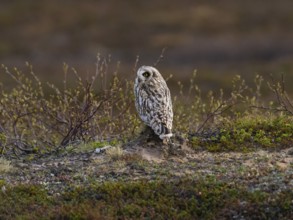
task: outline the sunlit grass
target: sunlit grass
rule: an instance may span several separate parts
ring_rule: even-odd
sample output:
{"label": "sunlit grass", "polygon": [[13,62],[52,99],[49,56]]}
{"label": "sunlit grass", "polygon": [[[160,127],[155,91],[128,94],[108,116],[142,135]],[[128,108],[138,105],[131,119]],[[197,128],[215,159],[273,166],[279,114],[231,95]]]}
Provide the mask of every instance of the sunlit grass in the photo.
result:
{"label": "sunlit grass", "polygon": [[12,166],[10,161],[2,157],[0,157],[0,173],[4,173],[9,172],[13,170],[13,166]]}

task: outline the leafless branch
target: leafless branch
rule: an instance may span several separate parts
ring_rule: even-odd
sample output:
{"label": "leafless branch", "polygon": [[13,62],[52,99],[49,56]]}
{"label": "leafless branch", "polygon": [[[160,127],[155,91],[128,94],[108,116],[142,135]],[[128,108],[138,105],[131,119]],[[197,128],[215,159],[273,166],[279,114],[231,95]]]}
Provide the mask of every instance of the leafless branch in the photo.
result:
{"label": "leafless branch", "polygon": [[228,104],[226,102],[222,102],[215,110],[209,113],[208,113],[206,118],[203,122],[198,128],[196,132],[197,133],[199,133],[204,127],[207,123],[209,121],[214,118],[214,117],[222,114],[228,110],[235,105],[236,105],[236,103],[232,103]]}
{"label": "leafless branch", "polygon": [[165,52],[167,49],[165,46],[162,50],[160,55],[157,60],[153,65],[156,66],[164,59],[164,56]]}

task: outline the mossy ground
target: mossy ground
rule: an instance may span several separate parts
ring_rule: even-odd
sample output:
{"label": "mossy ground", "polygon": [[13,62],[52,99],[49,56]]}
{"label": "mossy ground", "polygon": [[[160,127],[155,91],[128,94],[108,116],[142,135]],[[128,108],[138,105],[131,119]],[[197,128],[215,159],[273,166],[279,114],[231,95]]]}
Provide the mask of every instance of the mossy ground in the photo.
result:
{"label": "mossy ground", "polygon": [[41,186],[21,185],[6,189],[5,193],[0,193],[1,199],[1,218],[6,219],[118,219],[210,219],[219,218],[223,219],[227,218],[278,219],[289,219],[292,214],[292,202],[293,194],[292,190],[281,191],[273,194],[261,191],[249,191],[243,187],[219,181],[213,177],[197,180],[193,180],[189,178],[167,181],[158,181],[112,182],[107,182],[100,184],[94,184],[84,187],[77,187],[70,190],[59,195],[49,196]]}
{"label": "mossy ground", "polygon": [[[292,148],[273,150],[266,150],[257,147],[249,152],[237,152],[225,149],[221,152],[211,152],[207,150],[195,151],[190,149],[183,154],[163,156],[159,162],[145,158],[138,152],[129,151],[128,144],[121,155],[113,157],[106,152],[97,154],[90,150],[66,153],[46,157],[11,161],[14,170],[0,174],[0,219],[234,219],[290,219],[293,213],[293,167]],[[159,152],[161,146],[146,145],[142,148],[151,152],[156,148]]]}

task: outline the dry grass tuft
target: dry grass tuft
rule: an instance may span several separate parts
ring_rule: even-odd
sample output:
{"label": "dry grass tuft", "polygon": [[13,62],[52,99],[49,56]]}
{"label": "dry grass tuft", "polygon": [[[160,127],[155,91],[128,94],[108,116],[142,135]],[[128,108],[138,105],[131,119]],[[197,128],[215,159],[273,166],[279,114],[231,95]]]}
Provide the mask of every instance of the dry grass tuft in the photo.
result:
{"label": "dry grass tuft", "polygon": [[123,149],[119,146],[115,146],[108,148],[106,151],[106,155],[112,160],[118,160],[123,157],[124,153]]}
{"label": "dry grass tuft", "polygon": [[10,161],[9,161],[4,158],[0,158],[0,173],[5,173],[11,171],[13,168],[13,166],[12,166]]}

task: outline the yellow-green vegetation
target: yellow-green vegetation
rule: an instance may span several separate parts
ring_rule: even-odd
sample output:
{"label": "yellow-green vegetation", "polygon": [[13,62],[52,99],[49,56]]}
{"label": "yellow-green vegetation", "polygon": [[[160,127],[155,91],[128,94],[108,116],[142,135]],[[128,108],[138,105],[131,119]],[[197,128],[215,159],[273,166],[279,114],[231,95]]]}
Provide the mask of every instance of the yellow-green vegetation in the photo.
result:
{"label": "yellow-green vegetation", "polygon": [[28,70],[25,74],[16,68],[11,71],[6,67],[2,66],[2,74],[6,74],[12,78],[15,82],[15,87],[11,88],[1,87],[0,107],[1,133],[1,146],[0,151],[4,154],[14,149],[16,153],[28,153],[43,154],[62,149],[66,146],[74,146],[78,145],[82,142],[87,142],[95,140],[96,144],[90,144],[97,147],[105,142],[112,144],[116,143],[118,138],[122,140],[134,134],[139,124],[137,116],[131,110],[133,106],[133,83],[120,80],[116,74],[112,75],[111,81],[106,82],[106,75],[111,73],[106,72],[106,64],[101,61],[101,66],[97,69],[96,74],[92,76],[90,80],[82,80],[73,68],[70,77],[76,78],[76,84],[70,87],[67,85],[68,71],[68,66],[64,64],[64,84],[62,89],[48,83],[44,85],[38,78],[33,71],[32,66],[27,64]]}
{"label": "yellow-green vegetation", "polygon": [[218,130],[211,131],[204,134],[198,134],[195,136],[191,137],[191,144],[195,150],[208,150],[213,152],[222,151],[250,151],[262,148],[269,150],[273,150],[280,149],[292,146],[293,132],[293,122],[291,117],[281,117],[265,118],[262,116],[251,117],[250,115],[225,124]]}
{"label": "yellow-green vegetation", "polygon": [[119,146],[115,146],[111,147],[110,146],[107,150],[106,148],[106,155],[110,157],[113,160],[117,160],[122,157],[124,153],[122,148]]}
{"label": "yellow-green vegetation", "polygon": [[293,192],[289,190],[272,194],[260,191],[249,191],[245,187],[237,185],[232,185],[219,181],[213,177],[208,177],[204,179],[197,180],[197,181],[185,178],[179,180],[167,181],[151,181],[123,182],[116,183],[112,182],[106,182],[102,184],[94,184],[84,187],[74,187],[70,190],[60,195],[55,195],[49,196],[45,190],[40,186],[22,185],[15,187],[7,187],[6,193],[0,192],[0,219],[98,219],[102,218],[143,219],[210,219],[221,218],[225,219],[238,218],[246,218],[261,219],[265,218],[288,219],[292,216],[292,205]]}
{"label": "yellow-green vegetation", "polygon": [[[115,145],[126,142],[136,136],[140,131],[141,123],[134,109],[133,81],[124,79],[119,75],[119,66],[114,73],[108,71],[107,62],[98,56],[96,73],[84,80],[73,68],[71,69],[64,63],[64,75],[62,89],[53,84],[42,82],[33,71],[33,67],[27,63],[27,69],[23,72],[16,68],[11,70],[2,64],[1,74],[7,74],[15,83],[13,87],[1,86],[0,105],[0,150],[3,155],[12,153],[17,155],[28,154],[34,154],[41,155],[66,149],[78,151],[91,150],[108,145]],[[173,92],[174,116],[174,131],[184,137],[189,138],[194,149],[207,149],[211,151],[242,150],[250,150],[260,147],[272,149],[277,147],[284,148],[292,143],[292,126],[293,104],[285,89],[284,79],[279,82],[275,80],[268,82],[268,87],[277,98],[269,100],[262,98],[263,78],[259,75],[255,76],[255,86],[249,87],[239,74],[233,78],[229,92],[222,90],[204,93],[196,82],[197,74],[195,70],[190,79],[189,85],[184,85],[178,80],[178,92]],[[76,78],[75,83],[69,85],[66,81],[70,78]]]}
{"label": "yellow-green vegetation", "polygon": [[12,166],[10,161],[9,161],[4,158],[0,157],[0,174],[3,173],[11,171],[13,168],[13,166]]}

